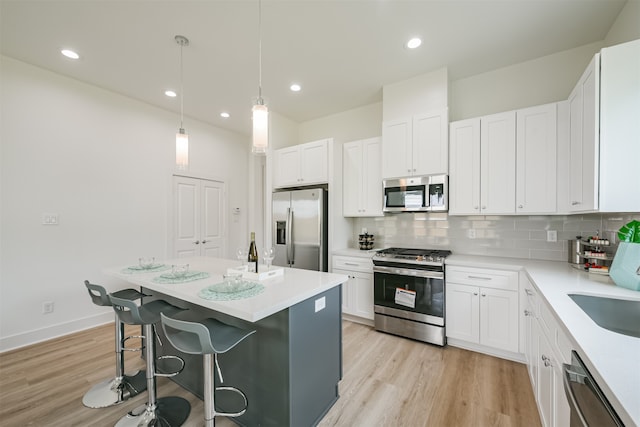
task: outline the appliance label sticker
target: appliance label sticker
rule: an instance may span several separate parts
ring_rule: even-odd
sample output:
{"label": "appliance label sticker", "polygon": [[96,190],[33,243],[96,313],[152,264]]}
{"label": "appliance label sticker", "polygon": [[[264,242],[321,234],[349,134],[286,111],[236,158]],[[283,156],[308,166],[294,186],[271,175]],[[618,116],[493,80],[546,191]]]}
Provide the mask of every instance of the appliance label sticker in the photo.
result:
{"label": "appliance label sticker", "polygon": [[411,308],[415,308],[416,292],[400,288],[396,288],[395,297],[395,303],[399,305],[405,306]]}

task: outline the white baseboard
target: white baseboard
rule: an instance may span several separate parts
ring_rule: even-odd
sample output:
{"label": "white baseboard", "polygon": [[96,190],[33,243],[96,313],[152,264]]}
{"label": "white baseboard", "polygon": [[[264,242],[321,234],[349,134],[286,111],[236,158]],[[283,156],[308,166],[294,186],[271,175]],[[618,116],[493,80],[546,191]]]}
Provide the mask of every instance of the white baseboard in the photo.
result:
{"label": "white baseboard", "polygon": [[0,353],[8,351],[56,338],[87,329],[99,326],[114,321],[114,315],[112,311],[103,313],[88,317],[54,325],[43,328],[22,333],[11,336],[0,338]]}
{"label": "white baseboard", "polygon": [[509,360],[521,363],[526,363],[524,354],[510,352],[485,346],[456,339],[451,338],[447,338],[447,344],[451,346],[485,354],[508,360]]}
{"label": "white baseboard", "polygon": [[369,326],[374,327],[374,320],[369,319],[356,316],[349,314],[343,313],[342,316],[343,320],[345,320]]}

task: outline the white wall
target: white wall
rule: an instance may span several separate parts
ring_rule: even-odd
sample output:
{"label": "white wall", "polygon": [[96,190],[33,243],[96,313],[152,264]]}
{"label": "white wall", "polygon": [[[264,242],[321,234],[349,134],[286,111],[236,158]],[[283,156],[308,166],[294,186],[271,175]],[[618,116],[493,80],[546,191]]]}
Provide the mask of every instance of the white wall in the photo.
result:
{"label": "white wall", "polygon": [[414,115],[442,109],[447,107],[449,99],[448,90],[449,89],[447,68],[442,68],[434,71],[413,77],[413,78],[383,86],[383,121],[390,121],[410,117]]}
{"label": "white wall", "polygon": [[[114,318],[111,309],[100,309],[91,303],[83,284],[88,279],[114,290],[124,285],[102,274],[103,267],[131,264],[142,256],[168,257],[168,230],[171,201],[171,177],[174,170],[175,134],[179,121],[177,115],[6,57],[0,57],[1,85],[1,179],[0,340],[0,351],[89,327]],[[247,168],[249,152],[249,138],[185,118],[185,127],[190,136],[190,172],[223,179],[227,184],[229,207],[238,206],[247,211]],[[236,247],[235,236],[247,235],[246,216],[238,222],[228,224],[229,248]],[[58,213],[60,223],[56,226],[41,225],[42,213]],[[55,309],[52,314],[42,315],[43,301],[54,301]]]}
{"label": "white wall", "polygon": [[373,137],[381,136],[382,108],[382,103],[375,103],[318,119],[301,123],[299,127],[299,137],[300,143],[313,141],[328,138],[333,138],[335,142],[341,143]]}
{"label": "white wall", "polygon": [[625,6],[622,10],[606,36],[604,41],[606,46],[610,46],[634,40],[640,39],[640,0],[628,0]]}
{"label": "white wall", "polygon": [[559,101],[567,98],[575,84],[593,56],[604,46],[604,42],[597,42],[517,64],[451,82],[450,121],[454,121]]}

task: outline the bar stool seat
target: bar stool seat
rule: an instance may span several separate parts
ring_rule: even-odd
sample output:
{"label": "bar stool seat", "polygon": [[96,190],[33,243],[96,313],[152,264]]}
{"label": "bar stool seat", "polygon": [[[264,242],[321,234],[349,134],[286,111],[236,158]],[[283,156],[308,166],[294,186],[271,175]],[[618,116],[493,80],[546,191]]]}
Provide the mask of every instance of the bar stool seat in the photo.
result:
{"label": "bar stool seat", "polygon": [[136,408],[128,413],[117,422],[115,427],[124,427],[133,426],[140,427],[145,426],[170,427],[183,425],[190,413],[190,405],[187,400],[179,397],[167,397],[157,398],[156,383],[156,376],[170,377],[178,374],[184,367],[184,360],[176,356],[162,356],[158,359],[172,358],[181,361],[181,367],[173,373],[161,373],[156,371],[156,360],[154,324],[160,322],[162,313],[173,315],[184,310],[163,300],[155,300],[139,305],[132,301],[116,297],[112,295],[111,300],[114,309],[120,320],[126,324],[142,325],[145,345],[146,375],[148,398],[147,403]]}
{"label": "bar stool seat", "polygon": [[[214,366],[222,383],[224,382],[218,360],[218,354],[226,353],[248,337],[256,332],[255,330],[246,330],[226,324],[216,319],[209,318],[198,322],[194,322],[177,319],[166,313],[161,313],[161,320],[163,329],[168,340],[175,348],[184,353],[191,354],[203,354],[205,425],[209,427],[215,426],[215,416],[236,417],[243,415],[247,411],[248,403],[245,393],[234,387],[214,387]],[[215,391],[227,391],[235,393],[241,396],[244,402],[244,406],[241,410],[232,413],[215,411]]]}
{"label": "bar stool seat", "polygon": [[[103,381],[93,386],[83,397],[83,405],[92,408],[100,408],[112,406],[121,403],[145,390],[146,386],[145,375],[141,370],[129,375],[124,373],[124,350],[132,350],[126,348],[125,342],[129,337],[124,337],[124,323],[119,320],[118,316],[114,314],[115,318],[115,337],[116,371],[115,377]],[[93,303],[99,306],[112,306],[109,295],[104,287],[85,280],[85,285]],[[113,293],[114,296],[131,301],[135,301],[146,295],[134,289],[124,289]]]}

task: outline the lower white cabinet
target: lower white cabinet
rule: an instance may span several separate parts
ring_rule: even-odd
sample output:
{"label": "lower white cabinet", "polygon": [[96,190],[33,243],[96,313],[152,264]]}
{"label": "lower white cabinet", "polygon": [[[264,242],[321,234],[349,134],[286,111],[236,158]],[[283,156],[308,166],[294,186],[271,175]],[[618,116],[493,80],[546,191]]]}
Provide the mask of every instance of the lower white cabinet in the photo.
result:
{"label": "lower white cabinet", "polygon": [[373,264],[371,259],[367,258],[340,256],[333,256],[332,271],[336,273],[348,275],[349,280],[342,285],[342,309],[343,313],[365,319],[374,320],[374,298],[373,275]]}
{"label": "lower white cabinet", "polygon": [[462,267],[447,267],[446,302],[446,332],[447,338],[514,353],[518,353],[519,344],[518,311],[519,306],[518,295],[518,272]]}
{"label": "lower white cabinet", "polygon": [[570,409],[563,387],[562,364],[570,362],[571,352],[571,346],[565,334],[558,324],[547,305],[538,298],[536,289],[528,279],[524,277],[522,289],[523,298],[526,302],[522,312],[524,324],[524,351],[527,365],[542,424],[545,427],[562,427],[570,425]]}

